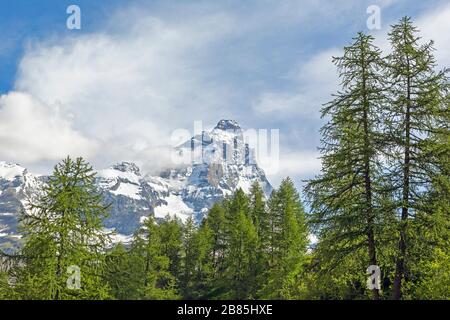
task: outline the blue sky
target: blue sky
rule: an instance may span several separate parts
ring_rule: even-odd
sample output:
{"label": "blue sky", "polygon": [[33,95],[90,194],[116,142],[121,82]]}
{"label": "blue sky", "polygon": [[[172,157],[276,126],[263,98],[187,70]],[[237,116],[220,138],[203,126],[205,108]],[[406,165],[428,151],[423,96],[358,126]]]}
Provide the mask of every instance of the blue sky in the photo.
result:
{"label": "blue sky", "polygon": [[[192,129],[194,120],[202,120],[208,128],[222,118],[236,119],[244,128],[280,129],[280,170],[269,177],[276,185],[283,175],[291,175],[300,186],[301,180],[316,174],[320,168],[316,149],[320,139],[318,132],[322,121],[319,117],[320,107],[337,88],[337,76],[331,61],[358,31],[369,32],[375,35],[380,46],[387,51],[386,35],[390,25],[405,15],[412,16],[422,30],[425,39],[433,38],[436,42],[438,60],[441,66],[448,65],[450,6],[448,1],[362,0],[328,1],[321,0],[185,1],[115,0],[111,1],[15,0],[0,3],[0,158],[20,163],[37,171],[46,172],[56,160],[68,153],[85,155],[99,169],[121,160],[134,160],[148,170],[163,166],[167,161],[162,150],[167,146],[172,131],[178,128]],[[82,30],[67,30],[66,25],[66,7],[76,3],[81,9]],[[367,8],[370,4],[381,7],[381,30],[367,30]]]}

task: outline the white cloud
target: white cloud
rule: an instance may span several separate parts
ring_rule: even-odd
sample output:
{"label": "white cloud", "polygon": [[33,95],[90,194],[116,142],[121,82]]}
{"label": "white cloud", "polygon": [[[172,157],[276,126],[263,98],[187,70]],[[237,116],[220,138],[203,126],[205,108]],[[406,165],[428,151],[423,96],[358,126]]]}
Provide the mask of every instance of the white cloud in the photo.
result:
{"label": "white cloud", "polygon": [[450,48],[449,26],[450,16],[450,4],[447,4],[436,8],[422,16],[417,21],[417,25],[424,40],[428,41],[430,40],[434,40],[436,50],[435,55],[440,66],[450,66],[450,54],[449,56]]}
{"label": "white cloud", "polygon": [[254,112],[265,113],[270,113],[275,116],[280,117],[304,116],[307,117],[319,118],[320,115],[319,110],[321,105],[327,101],[332,93],[336,91],[338,82],[338,78],[335,66],[332,62],[332,57],[337,56],[341,54],[339,50],[331,47],[316,54],[307,61],[300,61],[296,67],[292,69],[286,77],[295,83],[295,89],[286,92],[280,91],[272,92],[263,92],[253,106]]}
{"label": "white cloud", "polygon": [[[412,17],[413,24],[418,28],[421,39],[421,43],[427,43],[432,39],[434,42],[434,46],[436,50],[434,54],[437,60],[438,67],[441,68],[450,66],[450,55],[448,54],[450,50],[450,38],[448,35],[449,32],[448,21],[450,21],[450,3],[437,6],[431,10],[425,11],[416,17]],[[388,37],[388,34],[391,30],[391,26],[398,23],[402,16],[400,16],[389,22],[384,23],[385,28],[380,31],[374,31],[375,43],[385,54],[391,53],[391,48]]]}
{"label": "white cloud", "polygon": [[[293,81],[294,87],[288,90],[268,91],[262,93],[253,105],[253,109],[262,116],[280,119],[290,119],[295,116],[300,129],[308,123],[314,123],[317,130],[309,135],[316,137],[320,123],[318,119],[320,115],[319,110],[321,105],[331,99],[331,94],[335,93],[338,88],[339,80],[336,69],[332,62],[332,56],[342,56],[342,50],[335,48],[328,48],[317,53],[308,60],[300,60],[297,67],[292,69],[287,78]],[[440,68],[450,65],[450,39],[448,35],[448,21],[450,21],[450,4],[446,4],[430,11],[425,12],[412,22],[419,27],[423,41],[435,40],[435,54]],[[311,147],[307,149],[311,151],[298,151],[285,143],[280,161],[280,173],[269,176],[276,185],[285,176],[297,177],[297,181],[319,172],[321,167],[319,156]],[[387,39],[388,26],[398,21],[402,17],[397,17],[395,21],[385,24],[386,28],[381,31],[375,32],[376,43],[386,54],[389,50],[389,43]],[[384,7],[392,5],[392,1],[386,1],[380,4]],[[307,140],[308,132],[304,132],[303,137],[298,139]],[[350,40],[341,45],[346,45]]]}
{"label": "white cloud", "polygon": [[40,102],[28,94],[17,92],[11,92],[0,97],[0,158],[4,160],[32,162],[36,161],[60,159],[69,154],[88,156],[95,152],[96,144],[86,138],[81,134],[73,129],[70,122],[62,116],[57,107],[50,107]]}
{"label": "white cloud", "polygon": [[[147,168],[154,168],[167,165],[170,133],[178,127],[191,129],[193,120],[216,121],[217,114],[213,110],[225,109],[230,103],[226,100],[233,95],[227,88],[209,80],[212,71],[207,67],[209,48],[232,31],[236,25],[228,15],[220,14],[188,19],[182,23],[164,21],[146,14],[130,11],[125,24],[100,32],[30,45],[19,66],[15,90],[28,93],[30,99],[41,101],[46,105],[59,104],[61,111],[59,116],[70,114],[74,128],[99,144],[98,154],[91,160],[97,166],[102,167],[124,159],[132,159]],[[45,151],[33,158],[31,154],[36,151],[31,147],[25,161],[39,159]],[[18,161],[24,161],[17,152]],[[64,148],[56,154],[66,153]]]}
{"label": "white cloud", "polygon": [[[318,140],[319,110],[337,89],[338,78],[330,57],[341,55],[340,44],[327,38],[356,20],[366,23],[365,4],[358,1],[305,1],[290,0],[279,3],[259,2],[234,9],[230,6],[210,2],[195,6],[187,3],[172,5],[163,4],[165,12],[144,11],[141,7],[119,11],[99,31],[36,43],[29,46],[19,66],[15,90],[27,97],[35,118],[45,120],[56,119],[60,126],[44,124],[38,131],[43,133],[41,140],[21,132],[20,126],[1,126],[0,158],[11,157],[13,161],[29,162],[60,157],[68,153],[87,153],[95,166],[100,168],[125,159],[136,161],[146,170],[159,168],[169,163],[170,132],[178,128],[192,129],[193,120],[203,120],[205,124],[214,124],[219,118],[241,116],[240,120],[254,127],[273,125],[280,129],[282,149],[280,170],[282,174],[302,177],[317,171],[321,168],[314,151],[297,151],[315,148]],[[450,45],[445,31],[450,14],[450,6],[445,6],[418,19],[418,24],[425,38],[435,38],[439,62],[448,64]],[[297,52],[302,58],[286,73]],[[324,41],[329,41],[329,48],[317,50],[315,46],[322,46]],[[393,1],[384,0],[375,2],[387,7]],[[3,136],[17,142],[17,146],[7,143]],[[63,135],[46,133],[52,128]],[[298,42],[291,41],[295,35],[300,37]],[[50,106],[59,106],[58,113]],[[24,115],[24,122],[31,118]],[[6,123],[3,115],[0,123]],[[280,177],[274,175],[275,183]],[[15,93],[4,96],[11,98]],[[252,102],[251,108],[245,108]]]}
{"label": "white cloud", "polygon": [[280,156],[279,163],[280,170],[274,174],[268,175],[270,181],[276,186],[280,183],[282,179],[288,176],[298,181],[302,179],[312,178],[312,174],[320,172],[321,166],[320,154],[318,152],[306,150],[300,151],[284,151]]}

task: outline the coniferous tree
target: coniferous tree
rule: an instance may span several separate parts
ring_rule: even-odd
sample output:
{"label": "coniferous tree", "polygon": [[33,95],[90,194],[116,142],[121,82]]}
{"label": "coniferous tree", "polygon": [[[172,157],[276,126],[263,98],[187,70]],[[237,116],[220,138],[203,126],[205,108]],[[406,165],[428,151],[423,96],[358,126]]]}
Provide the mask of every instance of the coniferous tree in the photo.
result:
{"label": "coniferous tree", "polygon": [[256,254],[256,264],[254,269],[256,281],[253,291],[257,292],[261,290],[266,280],[265,274],[265,270],[267,270],[269,261],[270,235],[270,226],[269,213],[267,209],[264,192],[256,181],[251,187],[249,196],[250,202],[250,212],[251,218],[256,230],[258,247]]}
{"label": "coniferous tree", "polygon": [[225,282],[227,284],[226,295],[230,295],[236,299],[247,299],[252,298],[255,293],[253,284],[256,282],[255,268],[257,261],[256,251],[258,246],[256,229],[251,220],[249,204],[249,199],[241,189],[238,189],[229,203],[226,214],[226,241],[227,241]]}
{"label": "coniferous tree", "polygon": [[390,101],[385,121],[387,125],[385,140],[389,147],[387,154],[387,164],[386,169],[389,173],[391,184],[395,193],[396,205],[399,215],[398,231],[400,235],[393,288],[392,297],[398,300],[402,295],[402,283],[408,268],[408,261],[410,257],[408,250],[414,245],[415,237],[410,227],[411,223],[417,223],[418,216],[422,213],[428,214],[431,208],[429,193],[432,188],[433,180],[442,174],[436,171],[442,163],[440,153],[433,153],[437,148],[436,134],[443,131],[448,130],[448,122],[443,121],[445,112],[448,114],[448,106],[445,102],[445,93],[448,82],[446,75],[446,70],[435,72],[436,63],[433,54],[433,41],[422,44],[417,29],[408,17],[404,17],[400,22],[392,27],[389,37],[393,52],[388,56],[388,65],[390,85]]}
{"label": "coniferous tree", "polygon": [[436,300],[450,300],[450,255],[448,245],[445,249],[440,247],[432,249],[431,254],[427,254],[425,259],[421,260],[418,266],[420,271],[420,279],[413,286],[413,290],[407,297],[411,299]]}
{"label": "coniferous tree", "polygon": [[213,272],[213,279],[217,279],[223,276],[224,267],[224,263],[226,248],[226,227],[224,202],[214,204],[210,210],[207,217],[203,223],[207,226],[211,233],[211,246],[210,259],[212,264]]}
{"label": "coniferous tree", "polygon": [[169,265],[168,270],[175,279],[179,279],[182,271],[181,258],[183,246],[182,239],[183,230],[182,229],[181,222],[177,219],[172,218],[168,215],[159,225],[161,237],[162,250],[162,254],[168,257],[169,261]]}
{"label": "coniferous tree", "polygon": [[120,300],[134,300],[141,299],[141,295],[140,288],[142,271],[139,258],[131,254],[123,244],[119,243],[106,255],[106,273],[105,280],[111,289],[111,292],[114,298]]}
{"label": "coniferous tree", "polygon": [[271,205],[269,214],[272,220],[271,251],[269,266],[266,282],[263,288],[260,292],[263,298],[283,299],[294,299],[303,297],[305,293],[305,288],[302,284],[302,278],[307,259],[306,255],[308,243],[308,229],[306,223],[305,212],[298,193],[295,188],[291,179],[288,178],[283,180],[278,190],[272,193],[271,200]]}
{"label": "coniferous tree", "polygon": [[[95,174],[90,165],[81,158],[74,160],[68,157],[56,165],[53,172],[44,188],[43,193],[37,201],[30,203],[27,212],[22,213],[23,232],[25,240],[25,244],[21,251],[23,267],[19,268],[14,276],[16,280],[14,287],[16,294],[22,299],[49,299],[53,300],[72,299],[104,299],[109,297],[109,288],[103,281],[105,270],[104,252],[110,241],[109,236],[104,233],[102,223],[107,213],[107,209],[102,203],[101,194],[97,192],[94,182]],[[78,288],[77,279],[73,278],[73,286],[69,286],[70,276],[78,277],[78,270],[80,278]]]}
{"label": "coniferous tree", "polygon": [[[383,63],[380,50],[373,44],[374,38],[359,32],[352,45],[345,47],[343,56],[333,59],[340,74],[342,90],[338,92],[334,100],[324,106],[321,117],[328,117],[330,121],[321,129],[322,137],[322,174],[309,182],[305,190],[310,200],[314,215],[311,221],[321,235],[322,248],[326,251],[329,259],[342,260],[347,255],[365,248],[367,255],[364,259],[367,265],[360,272],[365,273],[365,269],[370,265],[378,265],[376,224],[379,219],[379,188],[376,183],[380,176],[379,152],[382,148],[379,132],[380,128],[379,118],[383,104],[386,100],[383,91]],[[379,299],[379,292],[376,288],[372,290],[374,299]]]}
{"label": "coniferous tree", "polygon": [[210,257],[211,252],[213,249],[213,239],[211,231],[206,223],[202,223],[201,228],[196,228],[192,219],[188,219],[184,228],[184,275],[182,283],[183,283],[183,297],[189,299],[206,297],[212,288],[213,266],[213,262]]}
{"label": "coniferous tree", "polygon": [[9,277],[7,272],[1,271],[0,272],[0,300],[4,300],[11,299],[13,298],[13,294],[12,289],[9,283]]}
{"label": "coniferous tree", "polygon": [[146,219],[141,227],[134,236],[131,250],[131,254],[140,268],[140,272],[139,277],[141,281],[139,288],[140,296],[143,299],[155,300],[174,299],[178,298],[178,290],[176,286],[176,280],[169,270],[170,264],[170,260],[168,256],[163,253],[163,248],[161,240],[161,230],[154,218],[150,216]]}
{"label": "coniferous tree", "polygon": [[194,278],[196,263],[196,247],[194,241],[196,229],[195,224],[192,218],[189,218],[186,223],[183,229],[183,242],[185,259],[184,259],[183,282],[183,292],[184,296],[193,296],[194,294],[192,293],[195,289],[192,288],[195,286],[194,282]]}

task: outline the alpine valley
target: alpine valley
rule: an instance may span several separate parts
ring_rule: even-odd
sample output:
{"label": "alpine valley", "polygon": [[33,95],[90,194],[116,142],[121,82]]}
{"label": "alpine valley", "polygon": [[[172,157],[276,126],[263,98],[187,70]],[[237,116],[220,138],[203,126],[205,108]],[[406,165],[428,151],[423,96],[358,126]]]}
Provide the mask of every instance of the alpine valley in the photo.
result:
{"label": "alpine valley", "polygon": [[[174,216],[185,222],[191,216],[197,223],[203,219],[211,206],[239,188],[248,193],[252,182],[259,182],[267,196],[271,193],[272,188],[263,171],[256,163],[254,153],[245,142],[243,131],[235,120],[221,120],[214,129],[195,136],[175,148],[175,153],[182,156],[200,155],[188,164],[164,170],[157,175],[144,174],[136,164],[129,162],[122,162],[97,172],[96,184],[104,196],[105,203],[110,205],[109,215],[105,222],[104,228],[115,231],[114,241],[127,243],[145,217],[153,216],[157,219],[164,219],[167,215]],[[20,212],[27,209],[27,200],[37,198],[47,180],[46,176],[34,174],[18,164],[0,161],[0,248],[12,250],[20,246],[21,240],[19,221]]]}

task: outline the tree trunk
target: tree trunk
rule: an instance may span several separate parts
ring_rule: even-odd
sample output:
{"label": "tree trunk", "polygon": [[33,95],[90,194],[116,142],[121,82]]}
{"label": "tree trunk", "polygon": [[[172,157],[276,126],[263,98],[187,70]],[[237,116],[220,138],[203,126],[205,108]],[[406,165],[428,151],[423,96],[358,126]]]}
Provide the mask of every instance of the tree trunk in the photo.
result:
{"label": "tree trunk", "polygon": [[[410,130],[411,114],[410,116],[411,108],[411,80],[408,75],[407,84],[407,102],[405,118],[405,145],[404,156],[403,179],[403,183],[402,206],[400,228],[399,255],[396,264],[396,271],[394,280],[392,298],[396,300],[401,299],[402,293],[401,294],[402,280],[404,275],[405,269],[406,241],[407,222],[409,214],[410,173]],[[408,64],[409,66],[409,59]]]}
{"label": "tree trunk", "polygon": [[[376,250],[374,235],[374,221],[372,201],[372,188],[370,164],[370,151],[371,153],[370,144],[369,121],[368,117],[369,105],[366,89],[365,63],[363,60],[363,80],[362,84],[363,96],[363,106],[364,112],[363,116],[364,128],[364,141],[365,145],[364,149],[364,174],[365,188],[367,223],[368,252],[370,265],[377,265]],[[374,288],[372,291],[373,300],[377,300],[380,298],[379,293],[379,289]]]}

